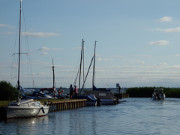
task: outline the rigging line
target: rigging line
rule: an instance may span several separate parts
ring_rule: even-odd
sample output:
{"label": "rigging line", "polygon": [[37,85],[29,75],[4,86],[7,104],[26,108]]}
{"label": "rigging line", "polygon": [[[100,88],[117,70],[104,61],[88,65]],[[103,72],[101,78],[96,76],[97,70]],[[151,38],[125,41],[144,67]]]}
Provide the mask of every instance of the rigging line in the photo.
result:
{"label": "rigging line", "polygon": [[94,59],[94,55],[91,60],[90,66],[89,67],[84,81],[82,87],[80,91],[80,95],[81,93],[84,88],[84,87],[87,77],[89,73],[89,71],[91,67],[92,63]]}
{"label": "rigging line", "polygon": [[[28,65],[29,68],[32,80],[34,80],[33,72],[32,67],[32,62],[31,58],[29,54],[30,54],[30,47],[28,37],[29,36],[25,35],[24,34],[27,45],[27,52],[29,53],[25,53],[23,54],[27,54],[27,60],[29,67]],[[22,10],[23,18],[25,32],[27,32],[27,27],[25,17],[24,10]],[[22,4],[23,4],[23,3],[22,2]]]}
{"label": "rigging line", "polygon": [[79,73],[79,69],[80,70],[79,68],[74,82],[74,87],[76,84]]}

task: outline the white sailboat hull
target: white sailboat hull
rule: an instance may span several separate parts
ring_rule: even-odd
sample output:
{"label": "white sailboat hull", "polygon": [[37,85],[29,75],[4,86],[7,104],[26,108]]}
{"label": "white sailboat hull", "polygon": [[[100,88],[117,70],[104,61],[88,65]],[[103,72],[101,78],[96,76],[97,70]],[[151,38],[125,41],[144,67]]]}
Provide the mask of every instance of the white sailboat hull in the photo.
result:
{"label": "white sailboat hull", "polygon": [[42,108],[15,108],[7,107],[7,118],[16,118],[31,117],[38,117],[47,115],[49,110],[49,107],[43,107],[44,111],[43,113]]}
{"label": "white sailboat hull", "polygon": [[32,117],[38,117],[47,115],[49,111],[49,106],[42,105],[39,101],[27,100],[29,101],[23,102],[18,103],[20,104],[15,104],[17,102],[14,102],[14,104],[8,106],[7,105],[6,112],[8,120],[10,118],[17,118]]}

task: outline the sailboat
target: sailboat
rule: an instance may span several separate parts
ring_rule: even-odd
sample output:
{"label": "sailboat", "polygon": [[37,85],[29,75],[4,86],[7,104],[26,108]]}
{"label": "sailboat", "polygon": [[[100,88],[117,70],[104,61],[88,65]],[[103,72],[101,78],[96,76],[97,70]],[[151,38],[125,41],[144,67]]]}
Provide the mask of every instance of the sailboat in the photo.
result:
{"label": "sailboat", "polygon": [[52,64],[53,78],[53,87],[51,88],[41,88],[40,91],[41,92],[45,94],[50,98],[52,99],[52,98],[56,99],[57,98],[57,94],[55,84],[55,69],[54,71],[55,68],[53,58],[52,60]]}
{"label": "sailboat", "polygon": [[[78,72],[74,82],[75,91],[74,89],[75,93],[72,97],[74,99],[84,99],[88,100],[86,102],[86,106],[96,106],[97,104],[97,98],[92,94],[90,94],[86,95],[88,94],[84,94],[80,93],[84,90],[84,86],[86,78],[85,79],[84,72],[84,42],[85,42],[82,38],[82,42],[81,55],[80,64]],[[77,90],[76,85],[76,83],[79,76],[79,91],[80,89],[79,93],[75,90]],[[81,87],[81,76],[83,76],[83,84],[81,89]],[[83,74],[81,74],[82,68],[83,66]],[[86,76],[87,78],[87,75]]]}
{"label": "sailboat", "polygon": [[95,70],[96,54],[96,45],[97,41],[95,41],[94,47],[94,51],[93,62],[94,60],[93,66],[93,70],[92,85],[92,90],[90,91],[88,90],[84,92],[88,95],[91,94],[95,95],[98,100],[99,104],[102,105],[112,105],[117,104],[119,103],[119,99],[116,97],[114,95],[111,91],[106,89],[107,88],[96,88],[95,85]]}
{"label": "sailboat", "polygon": [[20,0],[20,13],[19,30],[19,44],[18,61],[18,79],[17,83],[18,87],[17,88],[18,92],[18,96],[17,101],[16,101],[9,103],[6,109],[7,118],[16,118],[31,117],[35,117],[44,116],[48,114],[49,110],[49,106],[44,105],[39,102],[32,99],[24,99],[24,100],[19,98],[21,86],[20,85],[20,68],[21,56],[20,58],[21,52],[21,20],[21,16],[22,0]]}

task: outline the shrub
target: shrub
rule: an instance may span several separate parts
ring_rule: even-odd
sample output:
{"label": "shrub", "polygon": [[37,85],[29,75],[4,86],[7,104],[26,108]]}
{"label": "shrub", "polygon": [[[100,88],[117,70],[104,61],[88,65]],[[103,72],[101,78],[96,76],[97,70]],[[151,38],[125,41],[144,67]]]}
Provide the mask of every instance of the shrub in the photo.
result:
{"label": "shrub", "polygon": [[10,84],[10,83],[5,81],[1,81],[0,84],[0,94],[1,92],[0,96],[0,100],[12,100],[16,99],[18,94],[17,93],[17,89]]}

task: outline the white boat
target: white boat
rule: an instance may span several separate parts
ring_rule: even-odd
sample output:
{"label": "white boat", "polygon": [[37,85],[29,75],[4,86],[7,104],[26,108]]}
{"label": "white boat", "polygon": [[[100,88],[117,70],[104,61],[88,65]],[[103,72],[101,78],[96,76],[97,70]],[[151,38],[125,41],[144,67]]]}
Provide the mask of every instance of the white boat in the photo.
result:
{"label": "white boat", "polygon": [[152,99],[155,100],[164,100],[166,96],[165,96],[163,88],[158,88],[154,89],[154,91],[152,95]]}
{"label": "white boat", "polygon": [[38,101],[36,101],[32,99],[27,99],[29,100],[21,100],[18,102],[12,102],[8,105],[6,109],[7,113],[7,117],[8,119],[11,118],[17,118],[34,117],[38,117],[47,115],[49,110],[49,106],[43,105]]}
{"label": "white boat", "polygon": [[22,0],[20,0],[20,15],[19,32],[19,43],[18,62],[18,79],[17,83],[18,87],[17,88],[18,92],[18,96],[17,101],[11,102],[6,108],[6,112],[7,116],[5,117],[10,118],[15,118],[30,117],[34,117],[43,116],[47,115],[49,110],[49,106],[43,105],[38,101],[36,101],[32,99],[21,100],[19,97],[21,88],[20,83],[20,60],[21,51],[20,53],[21,41],[20,39],[21,35],[21,10]]}

